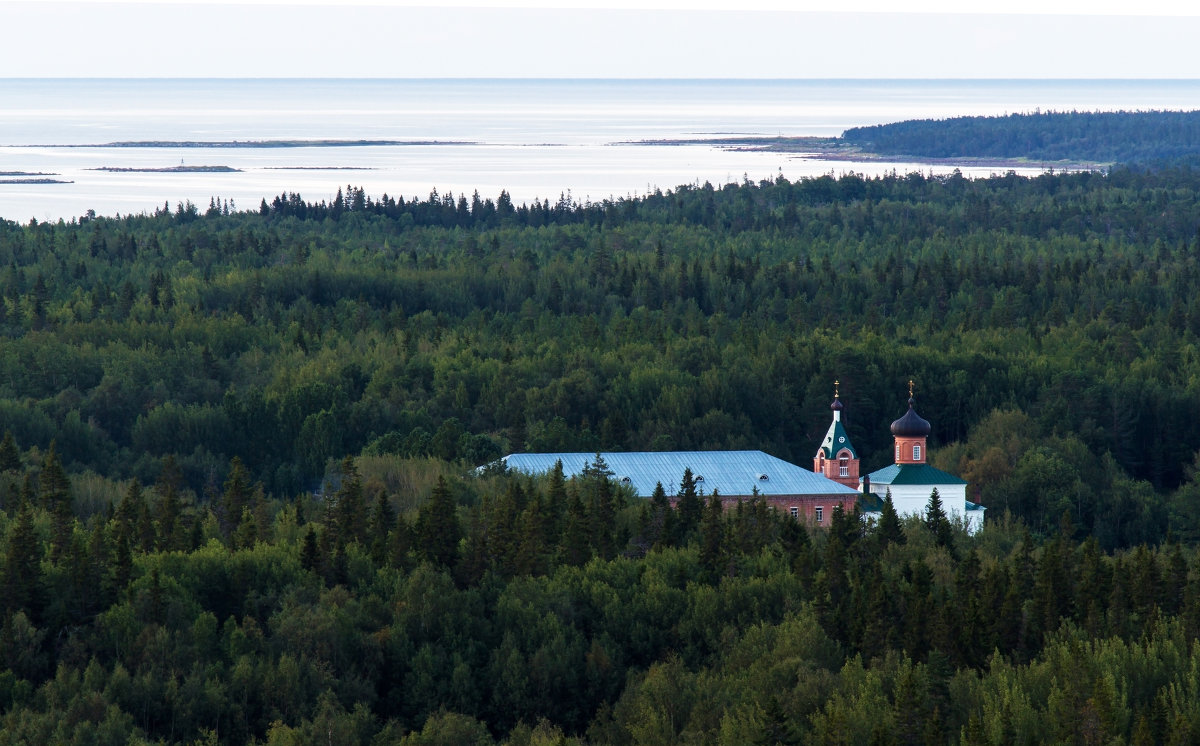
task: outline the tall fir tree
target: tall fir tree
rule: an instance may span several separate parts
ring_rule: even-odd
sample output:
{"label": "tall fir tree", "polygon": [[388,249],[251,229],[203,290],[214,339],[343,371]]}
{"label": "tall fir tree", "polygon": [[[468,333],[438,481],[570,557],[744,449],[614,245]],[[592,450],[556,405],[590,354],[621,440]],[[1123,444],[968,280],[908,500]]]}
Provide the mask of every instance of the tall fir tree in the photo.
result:
{"label": "tall fir tree", "polygon": [[560,558],[563,563],[572,566],[580,566],[586,563],[591,557],[590,537],[588,515],[581,499],[572,491],[568,499],[568,505],[560,543]]}
{"label": "tall fir tree", "polygon": [[675,514],[661,482],[657,482],[649,502],[649,510],[647,536],[650,546],[668,546],[674,544],[675,534]]}
{"label": "tall fir tree", "polygon": [[700,562],[709,581],[715,583],[719,579],[723,569],[725,550],[725,524],[722,518],[722,503],[715,489],[704,511],[700,529],[701,540],[700,555]]}
{"label": "tall fir tree", "polygon": [[384,490],[380,489],[377,493],[369,524],[368,531],[370,539],[370,551],[372,559],[378,568],[387,564],[389,557],[389,540],[396,523],[396,515]]}
{"label": "tall fir tree", "polygon": [[362,481],[352,457],[348,456],[341,463],[342,481],[332,503],[332,514],[330,523],[337,533],[337,543],[341,545],[365,540],[367,525],[367,511],[363,494]]}
{"label": "tall fir tree", "polygon": [[956,556],[954,541],[954,533],[953,528],[944,510],[938,489],[934,487],[926,507],[924,519],[925,526],[933,536],[936,544],[947,549],[952,557]]}
{"label": "tall fir tree", "polygon": [[905,544],[906,538],[901,521],[895,508],[890,489],[888,489],[882,504],[879,522],[876,528],[876,536],[880,549],[884,548],[890,544]]}
{"label": "tall fir tree", "polygon": [[0,472],[9,471],[18,472],[22,467],[22,463],[20,453],[11,430],[6,430],[2,441],[0,441]]}
{"label": "tall fir tree", "polygon": [[40,618],[42,606],[42,574],[41,570],[42,544],[35,530],[32,505],[27,502],[21,505],[15,521],[8,531],[4,573],[5,605],[9,613],[22,610],[35,620]]}
{"label": "tall fir tree", "polygon": [[63,557],[69,546],[74,524],[74,515],[70,484],[57,452],[55,442],[51,441],[50,446],[44,459],[39,480],[39,499],[43,507],[50,513],[51,519],[50,554],[51,560],[56,562]]}
{"label": "tall fir tree", "polygon": [[677,544],[681,546],[686,545],[698,527],[700,522],[703,509],[703,504],[699,498],[696,480],[690,468],[685,468],[680,484],[676,505],[677,521],[675,528]]}
{"label": "tall fir tree", "polygon": [[249,506],[251,493],[249,474],[241,458],[236,456],[231,460],[229,473],[226,478],[220,500],[219,525],[226,538],[231,537],[235,529],[240,525],[243,510]]}
{"label": "tall fir tree", "polygon": [[422,504],[418,512],[416,530],[418,550],[422,557],[434,564],[452,568],[457,559],[462,532],[457,513],[457,509],[444,478],[440,475],[429,500]]}

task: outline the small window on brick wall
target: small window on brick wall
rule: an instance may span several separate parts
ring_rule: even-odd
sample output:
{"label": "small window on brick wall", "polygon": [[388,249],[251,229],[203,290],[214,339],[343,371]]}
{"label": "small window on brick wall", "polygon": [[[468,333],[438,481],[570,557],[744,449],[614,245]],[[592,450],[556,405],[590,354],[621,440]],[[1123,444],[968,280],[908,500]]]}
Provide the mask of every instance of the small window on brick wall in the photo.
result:
{"label": "small window on brick wall", "polygon": [[848,477],[849,475],[848,458],[840,458],[839,461],[839,476],[844,477]]}
{"label": "small window on brick wall", "polygon": [[793,519],[797,519],[799,510],[795,505],[790,508],[790,514]]}
{"label": "small window on brick wall", "polygon": [[921,445],[913,445],[913,460],[918,462],[921,458]]}
{"label": "small window on brick wall", "polygon": [[823,507],[818,505],[815,509],[815,519],[816,523],[823,523]]}

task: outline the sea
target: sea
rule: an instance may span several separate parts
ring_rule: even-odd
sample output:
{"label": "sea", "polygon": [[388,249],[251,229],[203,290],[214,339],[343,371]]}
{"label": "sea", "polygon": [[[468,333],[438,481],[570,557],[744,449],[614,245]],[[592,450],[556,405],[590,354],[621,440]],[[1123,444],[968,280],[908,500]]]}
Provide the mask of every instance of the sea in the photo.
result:
{"label": "sea", "polygon": [[[946,173],[956,166],[908,162],[826,160],[814,154],[758,152],[693,141],[748,136],[837,136],[849,127],[907,120],[1040,111],[1187,110],[1200,108],[1200,80],[774,80],[348,79],[18,79],[0,79],[0,183],[0,198],[0,218],[21,222],[71,220],[89,214],[127,216],[192,202],[203,210],[215,199],[248,210],[283,193],[297,193],[309,201],[331,200],[339,189],[360,187],[373,197],[427,198],[431,193],[495,198],[504,190],[517,204],[534,200],[599,202],[695,184],[805,178],[827,174]],[[987,166],[959,167],[967,176],[985,176],[1010,169]],[[1011,170],[1034,175],[1052,165],[1031,163]]]}

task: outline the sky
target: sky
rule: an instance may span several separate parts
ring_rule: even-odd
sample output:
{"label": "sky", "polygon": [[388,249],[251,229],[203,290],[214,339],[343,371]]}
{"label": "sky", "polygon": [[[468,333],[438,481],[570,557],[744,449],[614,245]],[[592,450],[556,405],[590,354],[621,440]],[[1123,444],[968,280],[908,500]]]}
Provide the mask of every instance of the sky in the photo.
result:
{"label": "sky", "polygon": [[300,0],[170,2],[161,0],[122,2],[0,0],[0,77],[280,77],[835,78],[1200,78],[1200,56],[1193,51],[1200,34],[1200,4],[1166,0],[1091,0],[917,0],[913,2],[874,0],[614,0],[610,2],[480,0],[438,3],[383,0],[334,3]]}

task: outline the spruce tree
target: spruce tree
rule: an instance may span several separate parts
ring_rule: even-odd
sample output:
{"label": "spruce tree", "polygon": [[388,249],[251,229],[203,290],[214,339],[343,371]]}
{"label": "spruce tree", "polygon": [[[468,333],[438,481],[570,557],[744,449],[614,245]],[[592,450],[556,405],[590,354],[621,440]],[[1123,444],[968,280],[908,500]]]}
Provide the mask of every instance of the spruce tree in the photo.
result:
{"label": "spruce tree", "polygon": [[544,574],[549,570],[546,558],[545,511],[539,498],[535,497],[526,507],[520,517],[517,550],[514,562],[516,573],[535,576]]}
{"label": "spruce tree", "polygon": [[371,544],[371,557],[376,566],[380,567],[386,564],[388,559],[389,537],[396,523],[395,513],[385,492],[381,489],[377,493],[376,498],[369,525],[369,532]]}
{"label": "spruce tree", "polygon": [[1,442],[0,440],[0,472],[5,471],[18,471],[22,468],[22,464],[19,450],[11,431],[7,429]]}
{"label": "spruce tree", "polygon": [[24,609],[32,619],[39,619],[41,610],[41,569],[42,547],[34,527],[32,507],[29,503],[23,503],[8,534],[4,581],[5,605],[9,613]]}
{"label": "spruce tree", "polygon": [[414,528],[404,516],[398,516],[390,538],[388,550],[391,563],[393,567],[406,570],[412,566],[413,562]]}
{"label": "spruce tree", "polygon": [[590,541],[596,553],[606,559],[611,559],[615,551],[615,500],[611,482],[608,476],[600,476],[591,484],[588,508]]}
{"label": "spruce tree", "polygon": [[337,543],[341,545],[353,542],[361,542],[365,539],[367,524],[367,513],[364,501],[361,478],[352,457],[347,456],[341,464],[342,482],[334,497],[332,508],[332,523],[337,533]]}
{"label": "spruce tree", "polygon": [[676,531],[676,541],[679,546],[685,546],[699,525],[703,509],[703,505],[699,498],[696,481],[690,468],[686,468],[681,480],[676,507],[677,518]]}
{"label": "spruce tree", "polygon": [[576,494],[571,494],[568,501],[568,507],[560,544],[560,556],[563,563],[573,566],[580,566],[586,563],[591,556],[587,516],[582,502]]}
{"label": "spruce tree", "polygon": [[722,518],[722,505],[719,495],[714,490],[705,509],[700,529],[701,539],[700,562],[710,582],[715,582],[719,579],[723,566],[725,538],[725,527]]}
{"label": "spruce tree", "polygon": [[304,536],[301,548],[300,561],[303,569],[313,571],[317,570],[320,564],[320,556],[317,536],[314,528],[310,525]]}
{"label": "spruce tree", "polygon": [[657,482],[650,499],[650,511],[647,535],[650,546],[670,546],[674,543],[675,516],[661,482]]}
{"label": "spruce tree", "polygon": [[117,525],[117,531],[124,534],[128,537],[134,533],[140,506],[142,502],[142,494],[140,482],[135,478],[130,483],[117,508],[114,520]]}
{"label": "spruce tree", "polygon": [[953,528],[942,506],[939,492],[936,487],[932,491],[925,512],[925,526],[933,535],[936,545],[946,548],[953,558],[955,553]]}
{"label": "spruce tree", "polygon": [[250,495],[249,475],[242,460],[235,456],[230,463],[230,470],[225,482],[220,502],[219,522],[222,532],[226,537],[230,537],[240,522],[243,510],[249,505]]}
{"label": "spruce tree", "polygon": [[115,539],[113,554],[110,570],[110,597],[119,597],[127,587],[131,579],[133,566],[131,549],[128,535],[124,533],[118,533]]}
{"label": "spruce tree", "polygon": [[444,478],[439,476],[430,498],[419,508],[416,529],[418,551],[423,558],[434,564],[446,567],[452,567],[457,559],[462,532],[457,515],[457,509]]}
{"label": "spruce tree", "polygon": [[57,562],[65,553],[69,546],[74,522],[73,508],[69,482],[56,450],[56,443],[52,440],[44,460],[39,481],[39,499],[42,505],[51,514],[51,534],[50,539],[51,559]]}
{"label": "spruce tree", "polygon": [[892,543],[904,545],[906,539],[901,521],[895,508],[890,489],[888,489],[884,498],[879,521],[876,531],[877,540],[881,549]]}
{"label": "spruce tree", "polygon": [[615,529],[616,500],[611,479],[613,474],[600,453],[596,453],[594,461],[583,468],[579,482],[586,496],[585,507],[587,511],[589,541],[595,553],[605,558],[611,558],[615,551],[614,533]]}
{"label": "spruce tree", "polygon": [[86,613],[93,613],[108,606],[111,600],[105,595],[107,575],[111,553],[107,523],[95,521],[89,536],[86,552],[88,563],[86,570],[87,576],[85,585],[88,589],[86,593],[89,603]]}
{"label": "spruce tree", "polygon": [[254,547],[259,538],[258,528],[253,515],[249,507],[244,507],[241,518],[232,538],[232,547],[235,549],[249,549]]}
{"label": "spruce tree", "polygon": [[567,509],[566,481],[561,460],[557,460],[549,475],[546,495],[548,503],[546,514],[547,521],[546,526],[547,538],[550,543],[557,543],[562,526],[562,521]]}
{"label": "spruce tree", "polygon": [[168,485],[163,489],[158,505],[157,515],[158,531],[157,548],[161,551],[171,551],[182,549],[182,544],[180,526],[181,502],[174,486]]}

